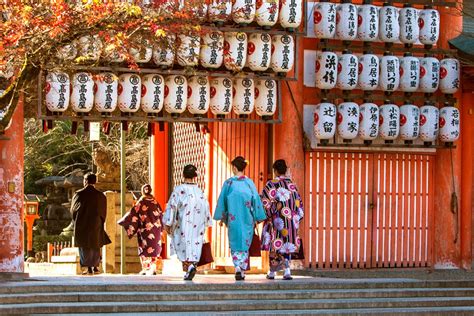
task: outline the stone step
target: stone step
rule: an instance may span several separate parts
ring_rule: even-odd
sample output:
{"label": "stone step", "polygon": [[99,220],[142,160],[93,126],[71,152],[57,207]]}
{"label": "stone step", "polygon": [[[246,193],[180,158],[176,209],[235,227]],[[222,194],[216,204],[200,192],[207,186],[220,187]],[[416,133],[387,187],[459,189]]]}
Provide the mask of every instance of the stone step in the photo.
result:
{"label": "stone step", "polygon": [[0,305],[0,314],[24,314],[47,313],[105,313],[128,312],[200,312],[207,311],[211,312],[232,311],[306,310],[343,309],[371,309],[390,308],[394,309],[446,307],[474,307],[474,298],[468,297],[415,297],[413,298],[381,298],[359,299],[318,299],[296,300],[289,299],[285,300],[244,300],[202,301],[192,302],[186,301],[158,302],[154,301],[144,302],[86,302],[74,302],[53,304],[49,303],[19,304],[8,304]]}

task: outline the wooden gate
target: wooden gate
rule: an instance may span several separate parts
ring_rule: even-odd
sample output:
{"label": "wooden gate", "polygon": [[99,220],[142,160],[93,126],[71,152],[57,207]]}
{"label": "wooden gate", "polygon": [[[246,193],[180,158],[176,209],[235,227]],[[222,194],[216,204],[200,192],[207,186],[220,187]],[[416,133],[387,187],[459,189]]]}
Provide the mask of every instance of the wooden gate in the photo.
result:
{"label": "wooden gate", "polygon": [[426,154],[319,152],[311,152],[306,154],[305,237],[306,266],[317,269],[412,267],[424,267],[431,266],[431,236],[433,199],[433,174],[434,156]]}

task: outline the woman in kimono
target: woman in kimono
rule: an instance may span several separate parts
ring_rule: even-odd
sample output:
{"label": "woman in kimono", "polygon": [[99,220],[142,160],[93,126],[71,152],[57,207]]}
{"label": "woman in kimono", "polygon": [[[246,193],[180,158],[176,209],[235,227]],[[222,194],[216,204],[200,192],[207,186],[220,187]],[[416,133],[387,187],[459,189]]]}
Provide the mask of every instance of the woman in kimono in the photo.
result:
{"label": "woman in kimono", "polygon": [[137,234],[138,246],[138,253],[140,257],[142,268],[140,275],[156,275],[156,262],[160,255],[162,249],[161,245],[162,223],[162,209],[151,193],[153,188],[148,184],[144,184],[141,189],[142,196],[125,216],[117,223],[125,228],[129,238],[132,238],[134,234]]}
{"label": "woman in kimono", "polygon": [[286,177],[287,167],[285,160],[276,160],[273,165],[275,179],[268,181],[261,195],[263,205],[267,215],[262,234],[262,250],[270,250],[270,270],[267,275],[267,279],[274,279],[277,271],[285,269],[283,279],[287,280],[291,280],[290,263],[292,253],[298,253],[301,242],[298,233],[299,224],[304,215],[302,200],[295,185],[287,175]]}
{"label": "woman in kimono", "polygon": [[251,244],[255,225],[266,218],[261,201],[255,186],[251,179],[244,175],[244,171],[248,163],[243,157],[239,156],[232,161],[232,170],[235,175],[225,181],[222,188],[214,215],[214,219],[221,221],[220,225],[225,224],[228,229],[228,236],[232,258],[235,269],[235,280],[244,280],[245,276],[244,271],[249,269],[249,248]]}
{"label": "woman in kimono", "polygon": [[209,204],[203,193],[196,183],[197,169],[194,165],[186,165],[183,170],[184,184],[177,186],[174,190],[168,202],[164,218],[165,229],[171,237],[171,254],[176,253],[177,257],[181,261],[185,272],[184,280],[192,280],[196,273],[196,268],[201,256],[202,247],[205,241],[205,233],[207,227],[212,226],[212,222],[209,208]]}

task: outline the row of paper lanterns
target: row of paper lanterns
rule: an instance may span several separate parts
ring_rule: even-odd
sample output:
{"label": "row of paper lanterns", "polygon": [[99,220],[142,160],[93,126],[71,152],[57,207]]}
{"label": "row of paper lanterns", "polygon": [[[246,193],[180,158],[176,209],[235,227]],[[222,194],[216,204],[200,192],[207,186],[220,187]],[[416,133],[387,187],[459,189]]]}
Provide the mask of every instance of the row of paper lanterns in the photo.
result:
{"label": "row of paper lanterns", "polygon": [[459,88],[460,82],[460,64],[458,60],[453,58],[438,59],[430,56],[419,58],[414,56],[410,53],[405,53],[403,57],[399,57],[387,52],[381,58],[371,53],[366,53],[359,57],[346,50],[339,56],[333,52],[325,50],[317,53],[316,62],[316,87],[320,89],[329,89],[338,88],[344,90],[360,89],[369,91],[378,89],[388,92],[400,91],[407,92],[414,92],[435,93],[438,89],[444,94],[455,94]]}
{"label": "row of paper lanterns", "polygon": [[368,3],[357,6],[345,0],[344,3],[338,4],[327,2],[320,2],[315,4],[313,17],[315,36],[322,39],[330,39],[334,38],[349,41],[355,40],[366,41],[401,42],[407,44],[413,44],[419,41],[423,44],[428,45],[432,45],[436,44],[439,38],[440,24],[440,15],[438,11],[426,5],[424,10],[413,8],[410,4],[406,4],[400,9],[386,2],[382,8]]}
{"label": "row of paper lanterns", "polygon": [[398,138],[408,143],[418,139],[426,143],[433,143],[438,139],[443,142],[454,142],[460,137],[460,112],[455,106],[446,106],[439,109],[435,105],[428,102],[423,106],[419,107],[412,104],[397,105],[388,103],[380,106],[369,102],[359,105],[353,102],[343,102],[338,105],[324,101],[315,107],[314,114],[314,134],[316,138],[322,141],[332,139],[337,134],[345,140],[352,140],[358,137],[363,140],[370,142],[379,137],[387,142],[392,142]]}
{"label": "row of paper lanterns", "polygon": [[[154,45],[147,39],[142,40],[140,49],[130,48],[130,53],[137,63],[146,63],[152,60],[157,66],[166,67],[172,67],[175,63],[184,67],[194,67],[200,64],[204,67],[212,69],[220,68],[223,64],[227,70],[240,71],[247,65],[252,71],[266,71],[271,68],[274,72],[288,72],[293,68],[295,48],[294,39],[291,35],[270,35],[266,33],[257,33],[247,34],[243,32],[229,32],[214,31],[207,33],[202,37],[182,34],[178,35],[180,45],[175,49],[174,44],[177,39],[175,35],[170,35],[165,39],[170,44],[165,47]],[[102,43],[99,37],[88,35],[80,38],[76,44],[67,45],[57,53],[61,59],[74,59],[78,54],[92,61],[98,61],[102,53]],[[105,55],[105,59],[110,62],[123,62],[126,57],[113,50]]]}
{"label": "row of paper lanterns", "polygon": [[132,114],[140,109],[147,114],[156,115],[164,108],[166,112],[176,115],[183,113],[187,110],[193,115],[205,115],[209,110],[215,115],[228,115],[232,110],[239,115],[249,115],[255,110],[258,116],[271,116],[275,113],[277,106],[277,84],[275,80],[255,80],[248,78],[238,78],[195,76],[187,77],[180,75],[171,75],[164,77],[158,74],[149,74],[141,76],[129,73],[122,74],[118,76],[112,73],[101,73],[96,75],[86,72],[75,73],[70,81],[69,74],[62,72],[51,72],[46,75],[45,94],[46,109],[57,114],[66,111],[70,106],[75,113],[88,113],[94,108],[102,114],[112,113],[118,107],[121,112]]}

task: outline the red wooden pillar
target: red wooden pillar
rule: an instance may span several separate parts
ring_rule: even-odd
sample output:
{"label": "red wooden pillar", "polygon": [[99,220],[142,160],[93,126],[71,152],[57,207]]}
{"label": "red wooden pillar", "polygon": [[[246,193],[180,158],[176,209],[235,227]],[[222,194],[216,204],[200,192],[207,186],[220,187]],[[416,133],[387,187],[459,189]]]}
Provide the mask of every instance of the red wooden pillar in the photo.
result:
{"label": "red wooden pillar", "polygon": [[23,225],[23,188],[24,178],[23,174],[24,150],[23,109],[23,103],[21,99],[12,118],[12,122],[5,135],[9,140],[0,140],[0,272],[14,273],[17,272],[23,272],[24,268]]}

